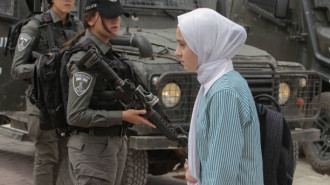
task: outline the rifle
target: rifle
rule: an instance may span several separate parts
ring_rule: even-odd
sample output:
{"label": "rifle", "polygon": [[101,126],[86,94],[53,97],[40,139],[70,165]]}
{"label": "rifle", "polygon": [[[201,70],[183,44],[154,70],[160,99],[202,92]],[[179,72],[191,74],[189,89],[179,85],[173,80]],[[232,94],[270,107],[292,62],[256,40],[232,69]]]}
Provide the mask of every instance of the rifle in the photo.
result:
{"label": "rifle", "polygon": [[146,119],[152,123],[156,125],[157,129],[165,136],[170,140],[175,141],[181,146],[185,149],[187,147],[188,135],[183,129],[182,127],[178,126],[175,129],[172,125],[166,114],[164,113],[159,105],[159,101],[158,97],[147,91],[140,85],[137,86],[128,79],[121,79],[113,70],[102,58],[95,47],[91,47],[86,53],[84,57],[77,63],[78,68],[85,70],[91,69],[95,69],[99,72],[109,81],[114,83],[115,89],[115,94],[114,98],[118,101],[127,109],[145,109],[147,113],[146,114]]}

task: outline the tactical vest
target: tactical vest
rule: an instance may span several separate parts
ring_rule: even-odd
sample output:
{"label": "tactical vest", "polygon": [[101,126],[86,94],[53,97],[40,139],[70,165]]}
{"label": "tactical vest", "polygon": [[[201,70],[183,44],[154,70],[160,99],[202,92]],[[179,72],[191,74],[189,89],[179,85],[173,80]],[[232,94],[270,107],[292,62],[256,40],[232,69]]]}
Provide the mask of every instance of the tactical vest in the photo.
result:
{"label": "tactical vest", "polygon": [[44,54],[48,53],[50,51],[59,50],[64,43],[75,36],[78,32],[76,24],[73,15],[70,15],[70,24],[64,28],[60,28],[55,26],[52,19],[51,15],[48,11],[43,13],[35,16],[32,20],[36,21],[39,26],[38,31],[39,29],[39,36],[35,46],[34,47],[34,51]]}

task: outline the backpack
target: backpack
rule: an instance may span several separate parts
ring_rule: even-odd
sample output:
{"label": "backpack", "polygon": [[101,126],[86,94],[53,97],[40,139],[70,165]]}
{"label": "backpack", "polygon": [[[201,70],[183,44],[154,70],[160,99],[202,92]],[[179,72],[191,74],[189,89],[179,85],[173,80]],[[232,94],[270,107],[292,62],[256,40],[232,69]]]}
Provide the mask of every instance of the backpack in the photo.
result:
{"label": "backpack", "polygon": [[263,167],[264,185],[292,185],[293,180],[294,168],[295,164],[293,148],[293,144],[291,136],[290,127],[281,113],[280,107],[277,101],[271,96],[265,94],[254,96],[255,101],[261,98],[265,98],[270,100],[276,105],[277,111],[267,108],[265,105],[256,103],[257,112],[260,124],[260,130],[261,144],[263,163]]}
{"label": "backpack", "polygon": [[[29,95],[29,100],[39,108],[41,112],[40,117],[40,129],[44,130],[57,129],[61,136],[64,136],[71,131],[69,127],[66,120],[66,106],[68,94],[68,84],[69,78],[66,71],[66,65],[73,53],[84,50],[87,51],[90,45],[85,42],[69,47],[63,52],[55,51],[50,55],[42,55],[36,60],[34,70],[34,74],[32,84],[32,89]],[[90,40],[88,40],[90,44]]]}
{"label": "backpack", "polygon": [[[51,23],[52,21],[51,15],[50,14],[45,12],[45,13],[40,14],[30,13],[25,19],[21,20],[9,28],[7,37],[8,39],[5,48],[4,54],[6,57],[9,51],[12,57],[14,56],[15,49],[17,45],[18,40],[21,33],[21,31],[22,27],[26,25],[30,20],[35,19],[38,21],[39,21],[40,25],[45,24]],[[51,25],[52,27],[52,24],[48,24]]]}

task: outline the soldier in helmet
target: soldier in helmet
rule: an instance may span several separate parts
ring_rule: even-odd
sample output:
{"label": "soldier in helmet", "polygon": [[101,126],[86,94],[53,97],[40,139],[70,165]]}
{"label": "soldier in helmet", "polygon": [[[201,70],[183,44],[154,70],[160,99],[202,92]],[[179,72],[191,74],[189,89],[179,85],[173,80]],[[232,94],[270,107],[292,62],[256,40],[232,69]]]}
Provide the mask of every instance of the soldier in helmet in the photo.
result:
{"label": "soldier in helmet", "polygon": [[[68,39],[72,38],[83,30],[83,25],[77,18],[70,14],[70,12],[74,5],[75,0],[48,0],[50,9],[46,12],[36,16],[29,21],[22,29],[17,44],[12,64],[11,73],[13,78],[27,81],[29,84],[25,94],[28,94],[32,86],[30,82],[33,76],[34,62],[31,57],[33,51],[43,54],[51,53],[53,51],[60,48]],[[29,115],[28,120],[28,132],[29,138],[35,143],[35,156],[33,176],[35,185],[55,185],[57,179],[59,167],[59,138],[56,132],[55,128],[49,127],[40,128],[40,110],[27,99],[27,111]],[[47,32],[52,29],[51,35]],[[47,28],[51,25],[51,29]]]}
{"label": "soldier in helmet", "polygon": [[[68,144],[68,149],[69,159],[72,165],[76,178],[77,184],[120,185],[124,169],[127,152],[127,144],[125,138],[126,131],[125,122],[129,122],[135,124],[144,124],[155,128],[154,125],[141,116],[147,112],[144,110],[125,110],[120,103],[111,98],[107,98],[106,105],[102,104],[97,104],[96,99],[103,103],[101,93],[107,91],[110,95],[114,90],[111,84],[114,84],[104,77],[95,69],[81,69],[78,64],[87,56],[86,51],[82,50],[72,55],[67,65],[67,71],[69,78],[69,84],[67,110],[67,122],[76,129],[70,137]],[[123,79],[127,78],[131,72],[125,64],[120,60],[120,56],[112,50],[112,46],[109,43],[109,39],[117,35],[120,27],[121,16],[124,12],[119,0],[88,0],[86,4],[84,21],[87,26],[87,30],[67,44],[69,46],[80,44],[85,48],[85,44],[93,47],[104,61]]]}

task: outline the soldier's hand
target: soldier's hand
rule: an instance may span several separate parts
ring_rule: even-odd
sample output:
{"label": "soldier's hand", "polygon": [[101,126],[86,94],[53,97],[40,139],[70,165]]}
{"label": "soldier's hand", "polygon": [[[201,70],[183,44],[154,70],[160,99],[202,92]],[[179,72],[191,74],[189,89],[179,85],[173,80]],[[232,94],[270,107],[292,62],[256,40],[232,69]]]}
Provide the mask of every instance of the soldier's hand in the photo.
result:
{"label": "soldier's hand", "polygon": [[123,111],[123,120],[134,124],[144,124],[153,128],[155,128],[157,127],[146,119],[141,116],[142,115],[146,114],[146,110],[140,110],[128,109],[130,110]]}

